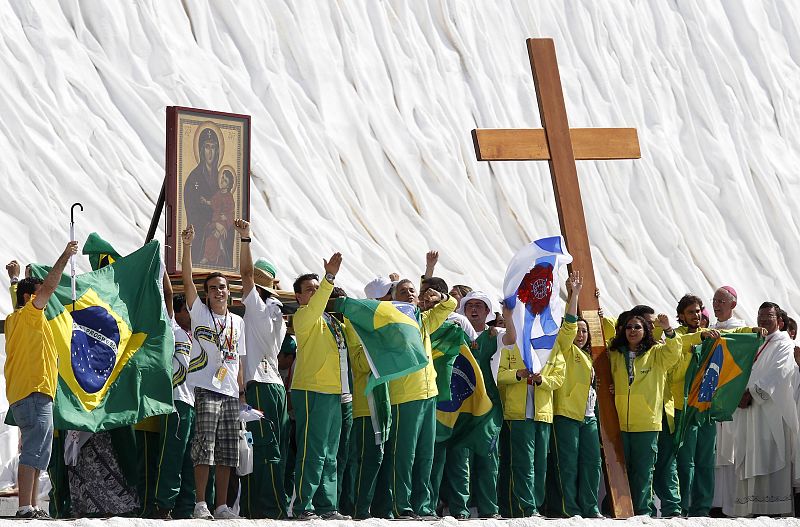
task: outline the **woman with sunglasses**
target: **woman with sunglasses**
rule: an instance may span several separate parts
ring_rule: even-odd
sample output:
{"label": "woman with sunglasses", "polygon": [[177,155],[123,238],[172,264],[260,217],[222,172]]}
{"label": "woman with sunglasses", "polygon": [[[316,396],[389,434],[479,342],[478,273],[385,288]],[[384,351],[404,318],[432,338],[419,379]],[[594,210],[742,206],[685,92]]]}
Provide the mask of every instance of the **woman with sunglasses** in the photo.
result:
{"label": "woman with sunglasses", "polygon": [[634,511],[636,515],[651,515],[653,473],[656,461],[658,437],[662,427],[663,399],[667,372],[679,361],[681,349],[680,339],[672,328],[666,314],[658,314],[657,323],[663,330],[667,340],[659,345],[654,338],[650,326],[642,316],[631,316],[620,326],[610,346],[609,356],[611,364],[614,397],[619,419]]}
{"label": "woman with sunglasses", "polygon": [[555,450],[555,477],[561,496],[559,512],[565,516],[581,516],[585,518],[601,518],[598,503],[598,491],[601,474],[601,461],[597,419],[595,415],[596,403],[596,385],[591,352],[591,342],[587,322],[577,315],[577,300],[583,285],[579,271],[572,272],[567,282],[568,300],[565,318],[559,333],[554,351],[558,350],[563,355],[566,366],[564,384],[554,392],[554,416],[553,427]]}

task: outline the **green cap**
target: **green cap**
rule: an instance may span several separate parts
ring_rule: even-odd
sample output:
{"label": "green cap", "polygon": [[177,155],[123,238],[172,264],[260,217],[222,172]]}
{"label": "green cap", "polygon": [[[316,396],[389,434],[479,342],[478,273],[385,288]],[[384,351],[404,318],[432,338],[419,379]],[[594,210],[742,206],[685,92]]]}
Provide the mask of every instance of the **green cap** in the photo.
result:
{"label": "green cap", "polygon": [[276,269],[274,265],[263,258],[260,258],[254,263],[254,267],[270,275],[274,278],[276,277]]}

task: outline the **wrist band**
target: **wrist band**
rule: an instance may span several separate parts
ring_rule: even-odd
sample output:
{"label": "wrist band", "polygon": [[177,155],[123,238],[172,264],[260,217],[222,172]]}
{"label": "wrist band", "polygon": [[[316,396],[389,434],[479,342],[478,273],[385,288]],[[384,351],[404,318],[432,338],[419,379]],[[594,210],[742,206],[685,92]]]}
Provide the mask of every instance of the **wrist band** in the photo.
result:
{"label": "wrist band", "polygon": [[248,243],[251,242],[251,237],[243,237],[239,240],[244,243]]}

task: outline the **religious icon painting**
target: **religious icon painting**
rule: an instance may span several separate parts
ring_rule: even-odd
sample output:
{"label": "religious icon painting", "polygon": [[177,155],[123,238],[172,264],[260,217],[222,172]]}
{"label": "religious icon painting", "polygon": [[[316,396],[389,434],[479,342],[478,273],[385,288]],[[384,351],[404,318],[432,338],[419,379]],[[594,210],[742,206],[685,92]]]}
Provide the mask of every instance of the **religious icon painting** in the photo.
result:
{"label": "religious icon painting", "polygon": [[193,268],[202,272],[239,273],[239,241],[232,222],[237,218],[249,219],[250,131],[250,116],[181,107],[167,107],[166,163],[167,271],[172,274],[180,271],[183,251],[181,231],[190,225],[194,225],[195,235],[191,248]]}

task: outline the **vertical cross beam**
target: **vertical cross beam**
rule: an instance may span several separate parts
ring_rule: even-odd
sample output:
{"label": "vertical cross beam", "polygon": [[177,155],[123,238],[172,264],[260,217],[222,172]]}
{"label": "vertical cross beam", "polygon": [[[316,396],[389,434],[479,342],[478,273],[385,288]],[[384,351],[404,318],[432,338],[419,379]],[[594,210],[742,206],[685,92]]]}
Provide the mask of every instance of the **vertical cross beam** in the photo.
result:
{"label": "vertical cross beam", "polygon": [[[592,340],[592,352],[598,386],[597,390],[601,436],[604,456],[606,485],[615,518],[633,517],[633,511],[615,403],[609,389],[612,380],[609,360],[598,312],[599,303],[594,294],[596,285],[573,148],[573,140],[578,141],[582,159],[616,159],[640,157],[636,130],[630,129],[585,130],[569,128],[553,39],[527,39],[527,45],[543,130],[472,130],[478,160],[499,160],[548,159],[561,230],[573,259],[572,267],[580,271],[584,282],[579,301],[581,313],[588,323]],[[541,131],[544,135],[544,145],[541,140]]]}
{"label": "vertical cross beam", "polygon": [[[563,93],[554,46],[553,39],[527,39],[527,45],[541,119],[550,153],[549,163],[561,230],[573,259],[572,267],[580,270],[584,283],[579,302],[582,311],[588,314],[587,320],[596,319],[599,303],[595,295],[596,286],[588,236]],[[601,330],[598,337],[597,330],[593,335],[592,355],[597,379],[601,381],[598,398],[605,467],[606,483],[616,517],[628,517],[633,515],[624,456],[615,403],[608,389],[611,383],[610,363]],[[593,317],[587,312],[595,312]]]}

